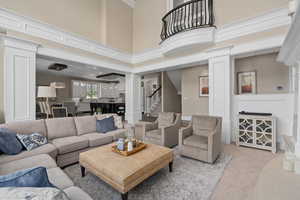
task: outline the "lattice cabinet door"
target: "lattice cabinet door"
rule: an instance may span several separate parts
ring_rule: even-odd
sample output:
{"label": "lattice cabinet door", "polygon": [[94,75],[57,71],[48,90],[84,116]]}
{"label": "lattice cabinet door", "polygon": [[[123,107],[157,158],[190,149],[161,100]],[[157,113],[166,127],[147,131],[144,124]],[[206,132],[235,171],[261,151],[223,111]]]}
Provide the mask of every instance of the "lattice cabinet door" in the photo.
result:
{"label": "lattice cabinet door", "polygon": [[239,115],[237,135],[236,141],[237,145],[241,145],[251,147],[273,151],[271,152],[276,153],[276,119],[273,117],[268,117],[248,115]]}

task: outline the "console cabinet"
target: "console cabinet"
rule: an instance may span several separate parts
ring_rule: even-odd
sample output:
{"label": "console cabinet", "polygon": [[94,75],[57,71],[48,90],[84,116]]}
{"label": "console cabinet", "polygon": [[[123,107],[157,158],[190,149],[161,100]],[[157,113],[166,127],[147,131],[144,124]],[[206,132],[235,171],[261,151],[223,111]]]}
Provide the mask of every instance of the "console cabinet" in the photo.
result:
{"label": "console cabinet", "polygon": [[271,152],[276,153],[276,118],[271,116],[243,115],[239,115],[238,118],[238,126],[236,142],[238,146],[243,145],[241,146],[246,146],[251,147],[273,151]]}

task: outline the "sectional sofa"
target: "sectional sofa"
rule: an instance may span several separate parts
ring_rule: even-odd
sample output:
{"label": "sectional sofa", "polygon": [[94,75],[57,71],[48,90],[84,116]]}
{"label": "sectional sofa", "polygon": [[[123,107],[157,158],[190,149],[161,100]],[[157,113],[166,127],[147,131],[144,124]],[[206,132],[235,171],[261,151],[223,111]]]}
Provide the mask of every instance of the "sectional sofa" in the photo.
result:
{"label": "sectional sofa", "polygon": [[0,125],[0,128],[6,128],[12,131],[23,134],[39,133],[47,137],[49,143],[31,151],[24,151],[17,155],[13,155],[13,156],[1,154],[0,157],[0,175],[8,174],[20,170],[40,166],[46,167],[48,172],[49,178],[52,183],[59,188],[65,191],[71,200],[87,200],[92,199],[80,189],[74,186],[73,182],[70,179],[60,168],[78,162],[79,156],[80,153],[99,146],[111,143],[121,137],[125,137],[127,131],[124,127],[104,134],[96,132],[96,119],[106,117],[108,116],[99,116],[70,117],[68,118],[58,118],[42,120],[24,121],[18,121]]}

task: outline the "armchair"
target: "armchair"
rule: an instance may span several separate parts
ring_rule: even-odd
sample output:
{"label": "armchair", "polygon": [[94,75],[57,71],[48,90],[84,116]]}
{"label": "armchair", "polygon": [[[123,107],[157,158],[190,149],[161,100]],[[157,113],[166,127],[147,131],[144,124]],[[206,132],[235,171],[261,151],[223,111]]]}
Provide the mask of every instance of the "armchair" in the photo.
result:
{"label": "armchair", "polygon": [[188,127],[181,128],[179,132],[179,150],[181,155],[202,161],[212,163],[216,160],[219,155],[221,151],[221,142],[222,122],[222,118],[218,117],[206,116],[193,116],[191,121]]}
{"label": "armchair", "polygon": [[179,132],[178,132],[181,126],[181,114],[177,113],[178,114],[172,113],[160,113],[158,119],[153,123],[139,123],[139,127],[144,141],[147,142],[159,145],[168,147],[172,147],[178,145],[178,136]]}

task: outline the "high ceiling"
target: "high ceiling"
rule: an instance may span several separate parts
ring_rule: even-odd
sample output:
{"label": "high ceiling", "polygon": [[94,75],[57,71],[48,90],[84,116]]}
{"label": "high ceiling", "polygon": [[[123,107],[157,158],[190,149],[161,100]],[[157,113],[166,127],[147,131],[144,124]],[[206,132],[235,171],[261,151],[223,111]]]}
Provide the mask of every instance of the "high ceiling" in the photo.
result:
{"label": "high ceiling", "polygon": [[[111,73],[113,71],[111,71],[94,66],[88,65],[83,64],[69,61],[58,59],[39,56],[38,56],[36,61],[37,71],[44,72],[46,72],[57,75],[62,75],[75,77],[93,80],[100,80],[95,77],[99,75],[107,73]],[[68,68],[62,71],[58,71],[48,70],[48,67],[54,63],[58,63],[67,65],[69,67]]]}

